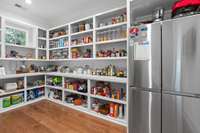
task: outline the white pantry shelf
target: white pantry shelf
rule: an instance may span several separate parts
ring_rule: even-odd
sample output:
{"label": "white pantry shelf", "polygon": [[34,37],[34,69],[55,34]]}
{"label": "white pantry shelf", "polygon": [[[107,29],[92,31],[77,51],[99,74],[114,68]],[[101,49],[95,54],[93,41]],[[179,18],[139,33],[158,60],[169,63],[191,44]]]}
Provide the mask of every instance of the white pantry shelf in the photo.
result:
{"label": "white pantry shelf", "polygon": [[51,38],[48,40],[51,41],[56,40],[69,37],[69,35],[64,35],[62,36]]}
{"label": "white pantry shelf", "polygon": [[55,61],[53,62],[62,61],[98,61],[99,59],[99,61],[103,60],[107,61],[108,60],[126,60],[129,58],[127,57],[97,57],[95,58],[80,58],[72,59],[74,58],[70,59],[49,59],[49,61]]}
{"label": "white pantry shelf", "polygon": [[115,43],[126,42],[127,40],[127,38],[120,38],[122,39],[117,39],[106,41],[96,42],[96,45],[107,44],[111,44]]}
{"label": "white pantry shelf", "polygon": [[64,89],[64,91],[71,93],[77,94],[85,96],[88,96],[88,93],[85,93],[72,90],[68,89]]}
{"label": "white pantry shelf", "polygon": [[24,46],[13,44],[7,44],[4,46],[12,47],[16,47],[29,49],[36,49],[36,47]]}
{"label": "white pantry shelf", "polygon": [[72,45],[69,47],[73,48],[82,47],[93,46],[93,43],[87,43],[89,44],[84,44]]}
{"label": "white pantry shelf", "polygon": [[38,72],[34,73],[30,73],[16,74],[12,74],[0,75],[0,79],[4,79],[17,78],[25,77],[34,76],[39,76],[44,75],[46,74],[41,72],[40,74],[40,72],[36,73]]}
{"label": "white pantry shelf", "polygon": [[96,60],[127,60],[129,58],[127,57],[96,57]]}
{"label": "white pantry shelf", "polygon": [[127,126],[127,121],[124,119],[111,117],[111,116],[101,114],[94,111],[92,111],[90,112],[94,114],[94,116],[104,119],[105,120],[107,120],[113,122],[117,124],[124,125],[122,126]]}
{"label": "white pantry shelf", "polygon": [[96,28],[96,31],[109,29],[118,27],[122,26],[127,25],[127,22],[121,22],[123,23],[119,23],[105,26],[99,27]]}
{"label": "white pantry shelf", "polygon": [[41,86],[27,87],[28,88],[24,90],[31,90],[39,88],[41,88],[45,87],[45,85],[41,85]]}
{"label": "white pantry shelf", "polygon": [[93,32],[93,29],[89,29],[91,30],[82,31],[82,32],[71,33],[71,36],[74,36],[84,34],[88,33]]}
{"label": "white pantry shelf", "polygon": [[13,94],[23,92],[25,91],[25,89],[22,89],[18,90],[12,91],[1,93],[0,92],[0,96],[4,96]]}
{"label": "white pantry shelf", "polygon": [[44,37],[38,37],[38,40],[42,40],[46,41],[47,39]]}
{"label": "white pantry shelf", "polygon": [[39,59],[34,59],[20,58],[0,58],[0,61],[31,61],[40,62],[47,61],[49,60]]}
{"label": "white pantry shelf", "polygon": [[64,46],[66,47],[61,47],[53,48],[49,48],[49,51],[58,50],[62,49],[66,49],[70,47],[68,46]]}
{"label": "white pantry shelf", "polygon": [[119,100],[106,97],[97,95],[90,94],[91,97],[94,98],[103,100],[117,103],[122,104],[126,104],[126,101]]}
{"label": "white pantry shelf", "polygon": [[25,102],[25,101],[21,103],[16,105],[12,105],[11,107],[5,108],[0,109],[0,113],[2,113],[15,109],[28,105],[34,103],[38,102],[42,100],[43,100],[47,99],[43,96],[44,97],[37,98],[37,99]]}
{"label": "white pantry shelf", "polygon": [[67,103],[64,101],[57,100],[48,98],[48,100],[49,100],[55,103],[71,108],[76,110],[79,111],[83,112],[88,114],[102,119],[105,120],[121,125],[127,127],[127,121],[125,119],[115,118],[101,114],[87,108],[81,106],[77,106],[72,104]]}
{"label": "white pantry shelf", "polygon": [[38,48],[38,50],[46,51],[46,48]]}
{"label": "white pantry shelf", "polygon": [[45,85],[45,87],[52,89],[61,90],[63,90],[63,88],[58,86]]}
{"label": "white pantry shelf", "polygon": [[59,76],[72,78],[83,79],[87,79],[101,81],[105,81],[119,83],[127,83],[127,78],[114,77],[110,76],[106,76],[90,75],[78,74],[68,73],[52,72],[53,73],[48,73],[45,75],[54,76]]}

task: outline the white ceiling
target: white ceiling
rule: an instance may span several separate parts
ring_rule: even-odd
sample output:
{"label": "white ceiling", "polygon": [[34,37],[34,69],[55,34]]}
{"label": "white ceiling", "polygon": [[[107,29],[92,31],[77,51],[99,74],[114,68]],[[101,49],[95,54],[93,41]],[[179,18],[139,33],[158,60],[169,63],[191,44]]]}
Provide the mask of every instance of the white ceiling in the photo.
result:
{"label": "white ceiling", "polygon": [[[0,0],[0,14],[6,16],[21,20],[30,23],[41,26],[42,27],[48,28],[56,26],[70,22],[79,19],[92,15],[108,10],[122,6],[126,5],[126,0],[32,0],[32,5],[26,5],[23,0]],[[13,5],[16,3],[20,3],[23,7],[23,9],[18,8]]]}

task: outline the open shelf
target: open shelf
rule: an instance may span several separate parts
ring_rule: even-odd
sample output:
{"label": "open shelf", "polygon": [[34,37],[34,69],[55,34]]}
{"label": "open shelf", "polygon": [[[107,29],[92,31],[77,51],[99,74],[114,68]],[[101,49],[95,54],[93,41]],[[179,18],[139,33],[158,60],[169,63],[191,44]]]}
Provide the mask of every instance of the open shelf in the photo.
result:
{"label": "open shelf", "polygon": [[70,35],[63,35],[61,36],[49,39],[50,41],[57,40],[68,37]]}
{"label": "open shelf", "polygon": [[110,116],[101,114],[94,111],[91,112],[96,116],[105,120],[107,120],[121,125],[126,126],[127,126],[127,121],[125,119],[115,118],[114,118]]}
{"label": "open shelf", "polygon": [[46,49],[44,48],[38,48],[38,50],[41,50],[46,51]]}
{"label": "open shelf", "polygon": [[28,46],[19,45],[13,44],[6,44],[6,46],[10,47],[14,47],[25,48],[32,49],[36,49],[36,48]]}
{"label": "open shelf", "polygon": [[45,85],[40,85],[42,86],[37,86],[29,87],[28,86],[26,90],[30,90],[34,89],[41,88],[45,87]]}
{"label": "open shelf", "polygon": [[83,32],[72,33],[71,36],[75,36],[84,34],[88,33],[93,32],[93,29],[89,29],[91,30],[81,31]]}
{"label": "open shelf", "polygon": [[64,91],[72,93],[81,95],[86,96],[89,94],[81,92],[80,92],[68,89],[64,89]]}
{"label": "open shelf", "polygon": [[46,40],[44,41],[48,40],[44,37],[38,37],[39,40]]}
{"label": "open shelf", "polygon": [[65,25],[54,29],[50,29],[49,32],[49,40],[56,40],[61,39],[67,37],[68,37],[69,32],[68,25]]}
{"label": "open shelf", "polygon": [[119,27],[125,25],[127,25],[127,22],[120,22],[122,23],[113,24],[109,25],[96,28],[96,31],[101,30],[103,30],[113,28]]}
{"label": "open shelf", "polygon": [[122,42],[126,42],[127,40],[127,38],[123,38],[121,39],[117,39],[105,41],[96,42],[96,45],[107,44],[117,43]]}
{"label": "open shelf", "polygon": [[72,45],[69,47],[73,48],[80,47],[93,46],[93,43],[87,43],[89,44],[84,44]]}
{"label": "open shelf", "polygon": [[45,85],[45,87],[53,89],[62,90],[63,90],[63,88],[58,86]]}
{"label": "open shelf", "polygon": [[52,72],[53,73],[48,73],[45,75],[54,76],[61,76],[71,78],[86,79],[88,79],[100,81],[106,81],[120,83],[127,83],[127,78],[114,77],[110,76],[102,76],[92,75],[76,74],[70,73],[66,73]]}
{"label": "open shelf", "polygon": [[65,49],[69,48],[69,46],[67,46],[63,47],[53,48],[48,49],[51,51],[54,50]]}
{"label": "open shelf", "polygon": [[48,62],[48,60],[40,59],[34,59],[20,58],[0,58],[0,61],[17,61],[15,62],[20,61],[29,61],[40,62],[44,62],[42,61],[47,62]]}
{"label": "open shelf", "polygon": [[94,95],[90,94],[91,97],[94,98],[108,101],[117,103],[122,104],[127,104],[126,101],[119,100],[110,98],[97,95]]}
{"label": "open shelf", "polygon": [[25,89],[21,89],[17,90],[8,92],[0,93],[0,96],[4,96],[13,94],[18,93],[25,91]]}

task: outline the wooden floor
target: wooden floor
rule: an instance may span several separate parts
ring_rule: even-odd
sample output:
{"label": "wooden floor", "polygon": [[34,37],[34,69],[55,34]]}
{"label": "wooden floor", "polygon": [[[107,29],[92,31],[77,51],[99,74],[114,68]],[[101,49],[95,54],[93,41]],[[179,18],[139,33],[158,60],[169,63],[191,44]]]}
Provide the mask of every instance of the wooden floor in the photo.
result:
{"label": "wooden floor", "polygon": [[45,100],[40,102],[20,108],[19,109],[8,112],[1,114],[0,115],[0,133],[126,133],[126,128],[122,126],[117,125],[91,116],[84,113],[79,112],[66,107],[61,106]]}

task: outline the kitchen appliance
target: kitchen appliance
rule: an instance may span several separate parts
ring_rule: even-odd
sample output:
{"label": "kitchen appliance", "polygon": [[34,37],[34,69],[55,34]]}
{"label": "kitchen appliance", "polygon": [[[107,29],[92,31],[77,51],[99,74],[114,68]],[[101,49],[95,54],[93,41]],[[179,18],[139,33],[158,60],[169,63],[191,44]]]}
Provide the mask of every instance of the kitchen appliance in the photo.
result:
{"label": "kitchen appliance", "polygon": [[133,64],[130,68],[132,68],[134,72],[132,76],[133,76],[133,84],[129,92],[131,96],[129,100],[131,104],[129,107],[129,133],[161,133],[161,22],[156,22],[158,23],[142,25],[134,26],[131,29],[130,38],[130,44],[131,56]]}
{"label": "kitchen appliance", "polygon": [[199,127],[200,119],[200,114],[199,116],[200,108],[200,62],[200,15],[181,18],[175,20],[171,20],[163,22],[162,31],[162,87],[163,91],[162,108],[162,133],[200,133],[200,125]]}

